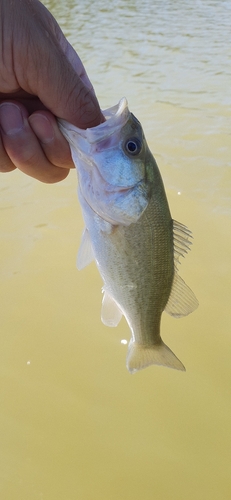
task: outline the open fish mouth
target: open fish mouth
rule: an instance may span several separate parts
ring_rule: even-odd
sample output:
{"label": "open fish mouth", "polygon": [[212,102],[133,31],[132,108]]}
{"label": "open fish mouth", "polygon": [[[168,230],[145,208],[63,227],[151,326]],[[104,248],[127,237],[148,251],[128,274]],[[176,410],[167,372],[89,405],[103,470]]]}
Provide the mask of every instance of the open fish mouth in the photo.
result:
{"label": "open fish mouth", "polygon": [[128,108],[128,104],[127,99],[123,97],[118,104],[112,107],[102,111],[106,121],[102,123],[96,127],[83,131],[83,134],[90,144],[98,143],[105,140],[106,141],[125,125],[129,117],[130,113]]}
{"label": "open fish mouth", "polygon": [[[130,112],[128,106],[126,98],[122,98],[116,106],[103,111],[106,121],[95,127],[84,130],[78,128],[68,123],[63,120],[59,120],[59,125],[63,134],[71,145],[72,157],[77,169],[80,186],[84,191],[84,182],[88,187],[90,180],[93,186],[96,181],[97,188],[102,192],[125,192],[135,187],[140,181],[144,181],[145,175],[145,165],[143,159],[144,155],[143,146],[143,134],[140,124]],[[131,146],[137,148],[135,154]]]}
{"label": "open fish mouth", "polygon": [[[96,127],[85,130],[80,129],[62,120],[59,120],[60,129],[70,144],[73,158],[78,174],[79,188],[82,198],[92,210],[105,220],[114,224],[129,225],[137,221],[147,207],[150,197],[150,187],[146,177],[146,171],[142,146],[143,135],[141,126],[128,109],[127,99],[123,98],[116,106],[103,111],[106,121]],[[141,145],[136,155],[132,149],[126,148],[127,142],[134,146]]]}
{"label": "open fish mouth", "polygon": [[[58,124],[61,131],[68,141],[76,149],[76,141],[78,144],[78,149],[84,150],[88,142],[90,148],[95,146],[100,143],[104,148],[108,141],[113,141],[113,137],[116,131],[121,129],[127,121],[130,113],[128,107],[127,99],[125,97],[120,100],[118,104],[112,107],[102,111],[106,121],[97,126],[85,130],[81,129],[62,119],[58,119]],[[85,152],[89,155],[90,150]],[[84,148],[81,148],[83,144]]]}

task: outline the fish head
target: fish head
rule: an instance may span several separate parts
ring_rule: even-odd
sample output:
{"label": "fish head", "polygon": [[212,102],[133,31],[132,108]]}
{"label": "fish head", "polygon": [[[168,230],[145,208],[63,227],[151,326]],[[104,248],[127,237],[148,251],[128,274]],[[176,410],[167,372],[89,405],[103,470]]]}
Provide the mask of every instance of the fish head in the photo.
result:
{"label": "fish head", "polygon": [[150,162],[150,153],[144,135],[141,124],[129,110],[127,100],[123,97],[118,105],[103,111],[106,121],[96,127],[85,130],[79,129],[61,120],[61,129],[70,144],[73,160],[77,168],[80,194],[89,205],[100,217],[113,224],[130,225],[138,220],[148,205],[151,194],[150,181],[148,174],[148,166]]}

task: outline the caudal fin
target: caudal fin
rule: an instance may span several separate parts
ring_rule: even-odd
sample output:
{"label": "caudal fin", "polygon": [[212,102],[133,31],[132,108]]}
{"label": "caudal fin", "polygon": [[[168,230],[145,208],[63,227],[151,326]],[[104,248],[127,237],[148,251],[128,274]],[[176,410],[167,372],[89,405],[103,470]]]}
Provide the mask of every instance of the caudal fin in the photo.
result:
{"label": "caudal fin", "polygon": [[166,366],[175,369],[185,371],[185,367],[181,362],[169,348],[165,345],[163,341],[158,345],[146,346],[135,342],[131,340],[128,347],[127,361],[126,364],[127,368],[130,373],[134,373],[153,364]]}

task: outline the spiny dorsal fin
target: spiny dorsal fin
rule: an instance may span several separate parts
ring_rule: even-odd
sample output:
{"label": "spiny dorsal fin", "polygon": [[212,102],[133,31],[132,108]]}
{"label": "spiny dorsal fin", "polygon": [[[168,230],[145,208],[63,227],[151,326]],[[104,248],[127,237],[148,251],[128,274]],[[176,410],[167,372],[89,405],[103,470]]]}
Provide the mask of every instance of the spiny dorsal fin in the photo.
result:
{"label": "spiny dorsal fin", "polygon": [[94,256],[91,242],[89,233],[86,227],[83,232],[80,246],[77,257],[76,265],[78,270],[80,270],[87,266],[89,264],[94,260]]}
{"label": "spiny dorsal fin", "polygon": [[103,288],[104,296],[103,295],[101,314],[101,320],[106,326],[115,327],[118,325],[122,317],[122,313],[117,304],[108,292]]}
{"label": "spiny dorsal fin", "polygon": [[174,254],[174,277],[170,295],[166,306],[165,311],[169,314],[177,318],[187,315],[195,310],[199,305],[197,300],[194,294],[179,275],[177,271],[180,257],[184,257],[190,249],[192,242],[192,234],[190,230],[184,225],[174,220],[173,221],[173,232]]}
{"label": "spiny dorsal fin", "polygon": [[184,257],[190,249],[190,247],[192,243],[191,239],[193,238],[192,235],[191,231],[184,225],[174,220],[173,221],[173,232],[174,254],[174,260],[175,268],[179,267],[178,266],[180,257]]}
{"label": "spiny dorsal fin", "polygon": [[199,304],[194,294],[190,288],[186,284],[182,278],[178,274],[175,270],[173,282],[170,295],[167,304],[165,308],[165,312],[177,318],[188,315],[192,312],[197,308]]}

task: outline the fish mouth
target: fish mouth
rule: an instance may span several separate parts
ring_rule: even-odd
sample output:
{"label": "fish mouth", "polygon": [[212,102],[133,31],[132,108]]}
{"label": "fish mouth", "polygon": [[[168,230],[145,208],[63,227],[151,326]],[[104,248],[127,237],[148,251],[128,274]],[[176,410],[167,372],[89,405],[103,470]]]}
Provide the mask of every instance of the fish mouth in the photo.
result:
{"label": "fish mouth", "polygon": [[90,144],[96,143],[108,138],[123,127],[127,121],[129,117],[130,111],[129,113],[127,98],[123,97],[118,104],[110,108],[101,111],[105,118],[104,122],[95,127],[90,128],[85,131],[81,131],[82,135],[86,135],[85,136]]}
{"label": "fish mouth", "polygon": [[105,118],[105,121],[94,127],[85,129],[81,129],[73,125],[62,119],[58,119],[58,124],[60,129],[64,136],[73,147],[76,148],[76,141],[78,142],[81,150],[81,144],[86,144],[86,142],[91,146],[101,141],[106,140],[113,135],[116,131],[121,129],[125,124],[129,118],[130,112],[128,108],[128,104],[127,99],[123,97],[118,104],[110,108],[101,111]]}

